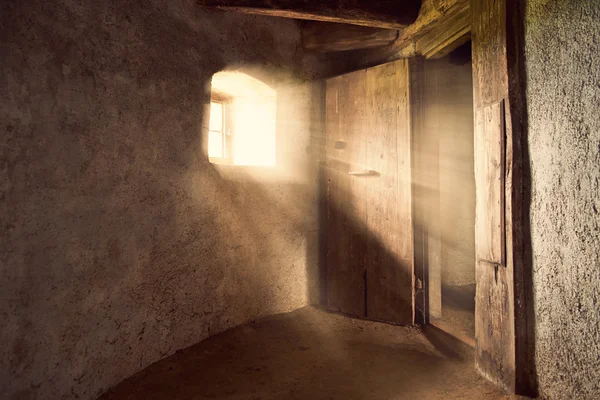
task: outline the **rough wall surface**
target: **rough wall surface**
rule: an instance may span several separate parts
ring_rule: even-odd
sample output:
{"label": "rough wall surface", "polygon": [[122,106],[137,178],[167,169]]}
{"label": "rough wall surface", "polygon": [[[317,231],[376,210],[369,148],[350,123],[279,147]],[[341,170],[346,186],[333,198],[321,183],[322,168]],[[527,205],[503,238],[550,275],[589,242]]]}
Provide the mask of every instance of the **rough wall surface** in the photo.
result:
{"label": "rough wall surface", "polygon": [[[316,256],[316,181],[311,153],[311,133],[318,124],[310,116],[321,105],[310,102],[318,90],[295,72],[302,69],[297,26],[291,21],[203,11],[192,1],[56,1],[4,1],[0,15],[1,60],[0,93],[0,337],[0,397],[8,399],[92,398],[147,365],[218,332],[264,315],[293,310],[307,304]],[[212,74],[230,66],[248,70],[278,91],[278,166],[275,171],[228,168],[216,169],[202,153],[203,104],[210,100],[206,88]]]}
{"label": "rough wall surface", "polygon": [[600,52],[600,2],[583,0],[530,0],[526,3],[525,38],[526,56],[528,129],[532,176],[532,198],[531,209],[536,335],[536,364],[541,394],[556,399],[600,399],[600,234],[599,230],[600,190]]}

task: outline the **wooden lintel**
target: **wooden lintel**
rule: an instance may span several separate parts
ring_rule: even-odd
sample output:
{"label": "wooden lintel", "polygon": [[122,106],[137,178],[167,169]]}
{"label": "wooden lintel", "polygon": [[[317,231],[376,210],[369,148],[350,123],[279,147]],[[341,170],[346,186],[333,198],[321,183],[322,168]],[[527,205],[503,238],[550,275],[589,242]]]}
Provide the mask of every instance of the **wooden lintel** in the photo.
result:
{"label": "wooden lintel", "polygon": [[399,33],[397,30],[393,30],[344,24],[307,21],[302,28],[302,44],[305,49],[321,52],[331,52],[353,50],[385,46],[394,42],[397,38]]}
{"label": "wooden lintel", "polygon": [[456,48],[470,40],[471,20],[470,7],[467,6],[459,8],[453,12],[433,27],[425,34],[416,41],[415,49],[417,53],[428,58],[439,58],[446,55]]}
{"label": "wooden lintel", "polygon": [[471,31],[470,26],[460,31],[448,38],[448,40],[441,43],[437,46],[431,49],[431,51],[422,53],[422,55],[429,59],[436,59],[441,58],[447,55],[452,52],[459,47],[471,40]]}
{"label": "wooden lintel", "polygon": [[[350,68],[359,69],[403,58],[408,58],[422,55],[427,40],[427,50],[423,53],[431,58],[435,58],[449,52],[470,39],[471,25],[467,17],[467,25],[441,36],[441,30],[436,27],[443,24],[447,21],[460,20],[459,16],[464,17],[470,15],[470,0],[424,0],[416,21],[404,30],[400,30],[398,39],[390,45],[366,50],[356,58]],[[421,52],[417,51],[417,41],[421,41]],[[455,26],[461,26],[458,22]]]}
{"label": "wooden lintel", "polygon": [[200,5],[207,6],[244,13],[300,19],[341,23],[396,30],[402,29],[415,22],[418,15],[420,0],[405,0],[400,2],[393,0],[372,1],[368,0],[324,0],[311,2],[304,0],[197,0]]}
{"label": "wooden lintel", "polygon": [[[392,51],[403,56],[411,56],[419,54],[432,56],[437,55],[436,48],[442,50],[449,47],[456,41],[464,38],[470,30],[470,0],[424,0],[422,7],[416,22],[401,32],[399,37],[392,47]],[[462,33],[456,37],[459,32]]]}

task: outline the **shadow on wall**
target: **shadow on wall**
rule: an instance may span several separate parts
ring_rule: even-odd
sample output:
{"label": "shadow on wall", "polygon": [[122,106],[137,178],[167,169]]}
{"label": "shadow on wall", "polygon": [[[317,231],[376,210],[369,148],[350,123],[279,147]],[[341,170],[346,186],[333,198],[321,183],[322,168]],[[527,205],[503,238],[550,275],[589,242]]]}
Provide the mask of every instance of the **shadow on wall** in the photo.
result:
{"label": "shadow on wall", "polygon": [[[244,147],[237,150],[238,159],[234,158],[232,164],[216,163],[210,165],[214,174],[219,178],[216,190],[223,188],[234,190],[218,200],[218,207],[236,211],[219,213],[222,217],[217,224],[228,231],[223,235],[230,242],[240,241],[245,235],[254,235],[260,243],[260,238],[271,240],[252,246],[252,252],[258,252],[256,262],[277,254],[278,265],[276,274],[270,276],[253,273],[264,285],[268,285],[266,292],[276,289],[280,301],[291,294],[301,295],[304,304],[315,304],[319,302],[319,251],[318,230],[319,172],[320,148],[317,142],[321,140],[323,123],[322,116],[323,86],[321,82],[287,82],[282,84],[274,83],[268,100],[276,103],[268,106],[276,113],[265,120],[253,119],[240,128],[247,137],[232,147]],[[273,152],[257,148],[264,144],[264,132],[259,132],[262,123],[276,125],[271,129],[276,138],[267,137],[267,146],[274,145]],[[202,132],[203,153],[208,154],[206,140],[210,102],[205,100]],[[248,75],[238,69],[236,73],[245,75],[255,80],[265,79],[272,74],[263,68],[254,70],[245,67],[242,71],[251,71]],[[251,112],[254,104],[247,104],[234,111]],[[256,158],[255,152],[265,155],[269,162]],[[240,126],[236,123],[234,135],[238,135]],[[210,99],[210,90],[206,89],[205,99]],[[265,102],[255,96],[254,101]],[[273,166],[269,160],[277,161]],[[298,257],[301,252],[306,257]]]}
{"label": "shadow on wall", "polygon": [[[396,231],[384,238],[381,233],[375,232],[373,228],[379,228],[386,223],[379,220],[368,221],[365,212],[365,207],[371,194],[366,181],[376,182],[381,179],[389,180],[390,176],[383,176],[380,172],[372,171],[365,175],[354,176],[348,181],[349,173],[358,167],[331,154],[327,158],[324,183],[327,195],[323,200],[320,227],[324,240],[322,244],[326,250],[322,255],[321,270],[323,282],[321,295],[322,303],[332,310],[355,316],[407,323],[412,323],[412,266],[398,257],[399,238],[404,232]],[[338,147],[342,141],[336,141]]]}
{"label": "shadow on wall", "polygon": [[535,397],[539,396],[538,375],[536,361],[536,345],[535,338],[536,324],[533,273],[533,253],[531,231],[532,180],[529,144],[529,121],[526,90],[528,82],[525,53],[525,4],[516,0],[507,0],[507,9],[514,11],[507,21],[507,48],[510,115],[515,117],[511,119],[513,158],[513,189],[512,193],[513,233],[513,242],[515,285],[515,347],[517,374],[516,391],[520,394]]}
{"label": "shadow on wall", "polygon": [[[151,363],[225,329],[265,315],[288,311],[306,305],[317,259],[310,249],[317,241],[316,168],[311,151],[311,130],[320,123],[311,121],[320,105],[311,99],[318,90],[299,73],[302,64],[297,27],[288,21],[223,13],[208,14],[191,2],[128,3],[83,1],[76,4],[67,0],[24,6],[20,3],[3,4],[0,27],[4,64],[0,95],[2,129],[0,202],[2,254],[0,260],[1,361],[0,392],[8,398],[91,398]],[[206,88],[213,74],[228,66],[254,74],[278,90],[278,159],[289,160],[290,179],[259,179],[237,169],[225,178],[202,153],[203,105],[210,101]]]}
{"label": "shadow on wall", "polygon": [[[222,244],[228,251],[214,250],[226,258],[233,256],[227,268],[241,280],[254,285],[256,292],[265,295],[264,303],[250,313],[261,315],[276,312],[275,308],[283,303],[306,303],[308,289],[306,275],[316,265],[298,254],[305,254],[309,236],[317,234],[314,225],[316,221],[316,188],[313,175],[314,169],[306,147],[298,149],[297,143],[288,140],[298,134],[304,136],[300,141],[305,145],[310,142],[306,125],[311,118],[311,85],[299,88],[295,83],[277,86],[277,109],[288,110],[295,109],[295,114],[287,114],[287,119],[276,118],[277,145],[275,155],[280,161],[274,166],[260,166],[210,164],[211,178],[207,185],[197,185],[195,173],[190,174],[190,191],[196,193],[207,206],[214,207],[215,225],[218,229]],[[255,159],[251,151],[246,153],[245,160]],[[238,291],[232,289],[231,294],[234,298],[241,296]],[[202,140],[205,145],[206,129],[203,128]],[[213,193],[210,200],[205,198],[206,192]],[[203,127],[207,126],[207,118],[203,117]],[[252,300],[244,299],[244,303],[252,304]],[[249,297],[261,297],[248,292]],[[266,262],[275,264],[259,267]],[[300,233],[307,233],[306,237]]]}
{"label": "shadow on wall", "polygon": [[[336,191],[344,195],[325,205],[324,211],[327,218],[320,219],[320,231],[326,236],[326,240],[323,244],[331,252],[343,252],[348,254],[347,263],[343,268],[349,268],[347,279],[351,280],[353,274],[361,279],[366,278],[366,267],[369,262],[397,266],[386,270],[388,275],[383,275],[383,270],[372,269],[371,271],[381,274],[376,279],[395,281],[402,281],[398,277],[407,274],[412,274],[411,267],[398,258],[388,243],[384,243],[378,236],[369,229],[358,211],[360,207],[357,202],[361,201],[360,194],[349,191],[342,192]],[[341,293],[336,291],[345,285],[332,285],[329,289],[326,284],[327,272],[324,268],[319,272],[324,274],[324,284],[321,288],[322,304],[331,310],[357,316],[357,312],[351,312],[347,307],[333,307],[327,304],[328,296],[332,296],[339,304],[348,305],[355,310],[363,310],[358,317],[367,315],[367,303],[364,298],[366,281],[354,281],[356,291],[350,292],[346,291]],[[424,332],[426,340],[439,351],[449,358],[463,359],[468,352],[463,347],[458,348],[456,340],[436,329],[430,328]],[[412,292],[406,288],[390,286],[389,290],[398,290],[395,294],[390,296],[409,306],[413,303]],[[330,163],[329,168],[333,168],[335,172],[347,173],[350,169],[350,164],[339,163]],[[329,351],[334,353],[339,350],[339,344],[331,346]],[[364,268],[358,275],[352,268]],[[437,366],[434,361],[430,366],[433,372]],[[378,179],[378,175],[373,175],[366,179]],[[339,265],[330,265],[326,268],[339,268]],[[342,228],[344,232],[336,231],[335,228]],[[323,260],[320,265],[325,266],[327,261]],[[361,304],[353,308],[357,301]],[[327,254],[321,254],[325,258]],[[323,340],[328,341],[327,336]]]}

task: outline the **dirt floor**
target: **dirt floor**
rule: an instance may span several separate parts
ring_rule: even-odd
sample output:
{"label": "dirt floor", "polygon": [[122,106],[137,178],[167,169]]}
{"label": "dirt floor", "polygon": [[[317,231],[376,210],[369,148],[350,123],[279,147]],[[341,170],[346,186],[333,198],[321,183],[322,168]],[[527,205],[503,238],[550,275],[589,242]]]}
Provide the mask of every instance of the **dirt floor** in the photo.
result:
{"label": "dirt floor", "polygon": [[100,399],[386,399],[511,399],[476,373],[470,354],[434,328],[422,331],[418,328],[402,327],[351,318],[307,307],[290,313],[274,316],[224,332],[152,365],[105,393]]}
{"label": "dirt floor", "polygon": [[442,319],[445,324],[451,327],[451,331],[459,333],[463,337],[470,338],[474,343],[475,333],[475,294],[476,286],[474,285],[447,286],[443,286],[442,291]]}

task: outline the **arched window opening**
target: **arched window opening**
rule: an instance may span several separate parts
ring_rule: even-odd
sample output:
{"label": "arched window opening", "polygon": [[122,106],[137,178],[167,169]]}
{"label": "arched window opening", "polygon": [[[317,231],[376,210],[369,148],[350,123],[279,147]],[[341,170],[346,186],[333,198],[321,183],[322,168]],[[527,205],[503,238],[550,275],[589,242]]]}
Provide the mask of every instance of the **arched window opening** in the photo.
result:
{"label": "arched window opening", "polygon": [[208,137],[208,156],[211,163],[253,166],[274,166],[276,161],[276,92],[272,88],[260,81],[243,73],[232,71],[223,71],[213,75],[211,83],[211,96]]}

